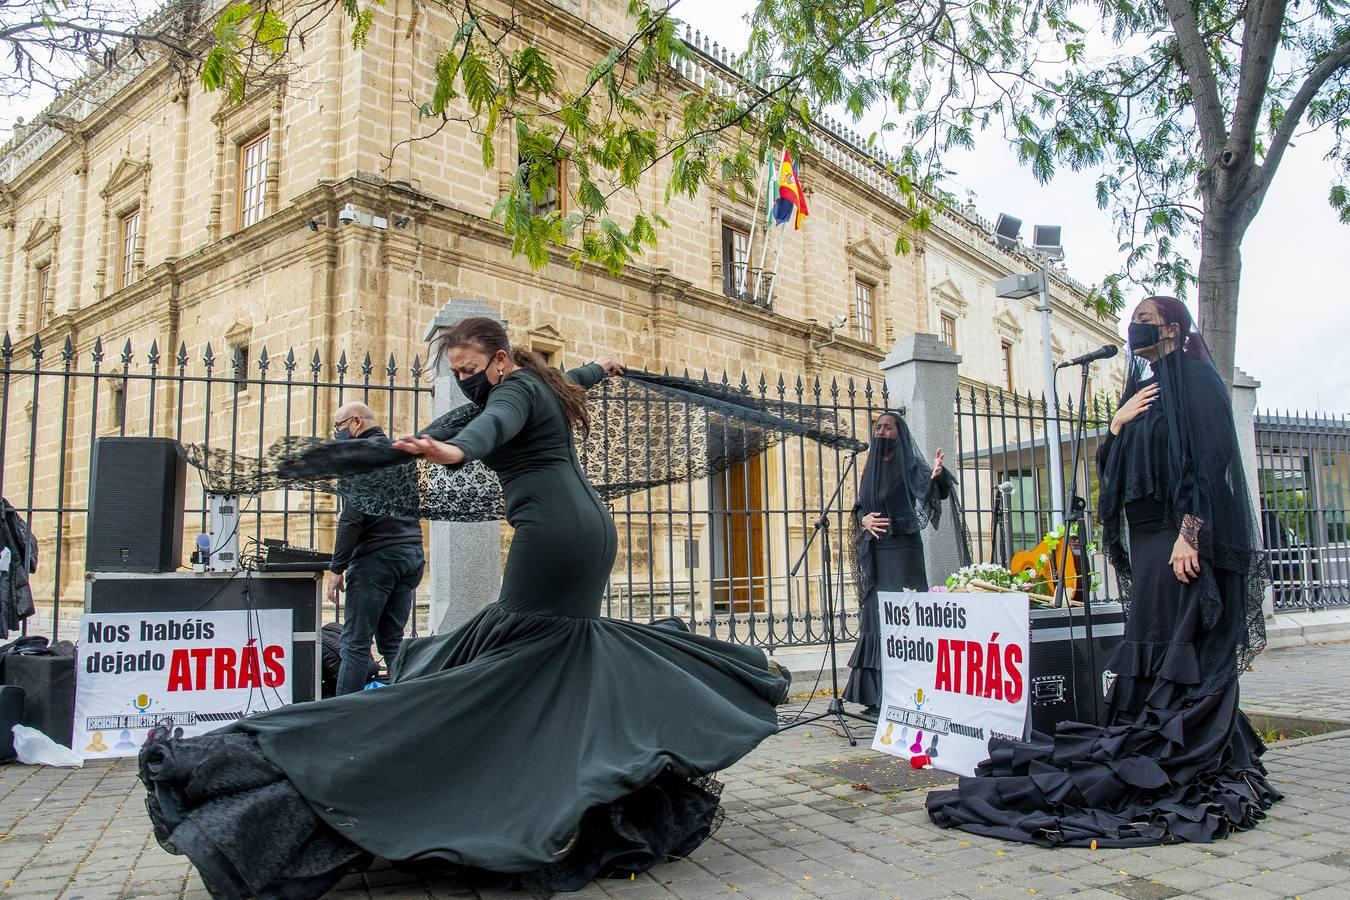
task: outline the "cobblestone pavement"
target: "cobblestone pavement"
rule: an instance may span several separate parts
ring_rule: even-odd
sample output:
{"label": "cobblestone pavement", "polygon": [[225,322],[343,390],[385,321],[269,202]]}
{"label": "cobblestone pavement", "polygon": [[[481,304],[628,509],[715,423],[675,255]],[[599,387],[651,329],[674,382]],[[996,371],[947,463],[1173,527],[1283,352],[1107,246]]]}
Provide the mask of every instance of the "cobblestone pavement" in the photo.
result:
{"label": "cobblestone pavement", "polygon": [[[825,770],[869,757],[870,727],[863,727],[858,748],[850,747],[831,725],[817,723],[779,734],[723,775],[726,823],[692,858],[660,867],[635,880],[595,882],[576,898],[634,898],[900,898],[1123,897],[1142,900],[1188,897],[1239,900],[1281,897],[1350,898],[1350,731],[1280,742],[1265,757],[1273,780],[1287,796],[1259,828],[1218,843],[1128,850],[1049,850],[983,839],[933,828],[923,811],[924,788],[882,794]],[[162,851],[151,836],[133,766],[127,761],[72,770],[11,765],[0,768],[0,894],[16,898],[207,897],[188,862]],[[1247,709],[1350,721],[1350,643],[1279,650],[1263,655],[1242,685]],[[346,880],[333,897],[433,898],[486,896],[449,883],[423,884],[387,866]]]}

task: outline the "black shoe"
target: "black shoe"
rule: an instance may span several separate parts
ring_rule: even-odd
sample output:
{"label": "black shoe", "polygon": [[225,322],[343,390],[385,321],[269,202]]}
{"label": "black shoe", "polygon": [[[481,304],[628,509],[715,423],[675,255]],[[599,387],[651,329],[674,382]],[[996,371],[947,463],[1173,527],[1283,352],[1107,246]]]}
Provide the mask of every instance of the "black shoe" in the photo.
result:
{"label": "black shoe", "polygon": [[862,715],[870,717],[874,719],[879,719],[880,711],[880,707],[876,705],[865,706],[863,710]]}

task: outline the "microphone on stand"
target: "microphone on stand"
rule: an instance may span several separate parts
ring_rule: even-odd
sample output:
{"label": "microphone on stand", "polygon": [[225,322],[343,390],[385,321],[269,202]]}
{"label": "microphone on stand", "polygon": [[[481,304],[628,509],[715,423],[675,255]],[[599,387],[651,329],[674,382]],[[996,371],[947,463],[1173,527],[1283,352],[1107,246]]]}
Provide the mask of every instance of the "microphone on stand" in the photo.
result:
{"label": "microphone on stand", "polygon": [[192,561],[197,572],[204,572],[209,561],[210,551],[210,539],[208,535],[203,533],[198,535],[196,539],[196,544],[197,550],[192,556]]}
{"label": "microphone on stand", "polygon": [[1009,481],[1005,481],[997,485],[995,489],[1004,494],[1010,494],[1014,488],[1013,482]]}
{"label": "microphone on stand", "polygon": [[1090,364],[1095,361],[1114,357],[1119,351],[1118,345],[1108,344],[1098,349],[1058,364],[1055,369],[1060,369],[1073,366]]}

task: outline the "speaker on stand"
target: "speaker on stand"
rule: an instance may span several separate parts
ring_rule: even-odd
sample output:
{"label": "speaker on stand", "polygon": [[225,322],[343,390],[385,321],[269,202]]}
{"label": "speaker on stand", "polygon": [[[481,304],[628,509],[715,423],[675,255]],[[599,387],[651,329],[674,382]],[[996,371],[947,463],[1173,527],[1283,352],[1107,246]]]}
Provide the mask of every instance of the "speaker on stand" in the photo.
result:
{"label": "speaker on stand", "polygon": [[172,572],[180,567],[182,560],[184,513],[186,494],[186,465],[178,452],[178,442],[169,438],[105,437],[95,439],[91,460],[86,555],[86,572]]}

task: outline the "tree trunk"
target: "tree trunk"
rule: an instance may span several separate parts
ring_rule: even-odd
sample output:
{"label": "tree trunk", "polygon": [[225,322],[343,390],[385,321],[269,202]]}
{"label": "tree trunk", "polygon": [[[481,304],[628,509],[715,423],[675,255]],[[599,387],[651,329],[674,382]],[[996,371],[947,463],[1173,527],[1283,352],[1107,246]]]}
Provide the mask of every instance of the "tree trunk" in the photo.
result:
{"label": "tree trunk", "polygon": [[1243,229],[1234,225],[1235,215],[1221,205],[1206,211],[1202,225],[1201,252],[1198,274],[1199,323],[1216,367],[1230,392],[1234,378],[1235,350],[1241,263],[1241,244]]}

